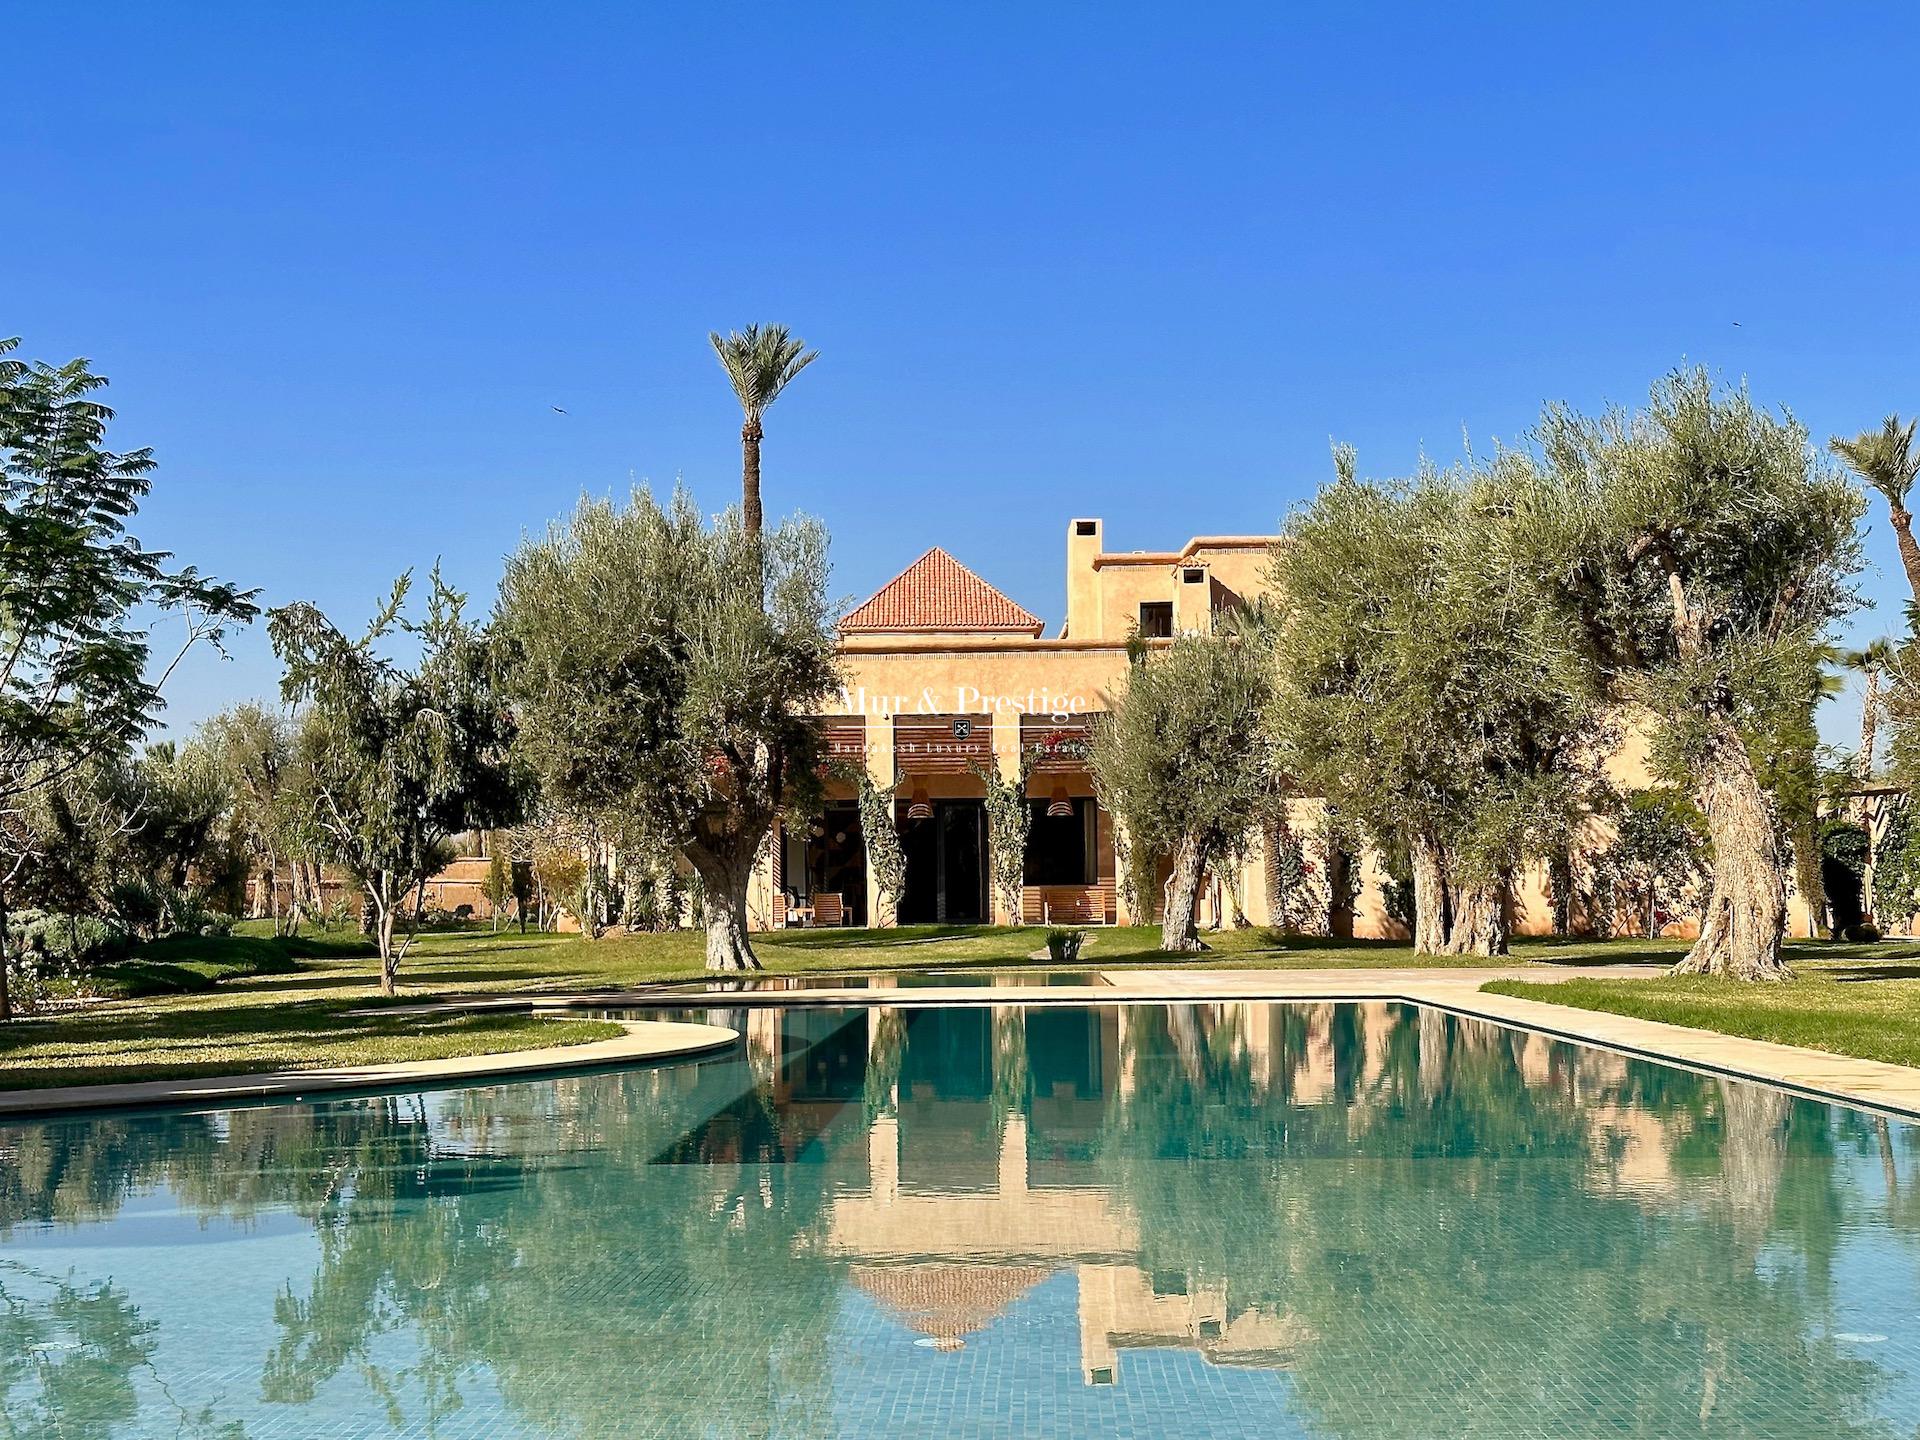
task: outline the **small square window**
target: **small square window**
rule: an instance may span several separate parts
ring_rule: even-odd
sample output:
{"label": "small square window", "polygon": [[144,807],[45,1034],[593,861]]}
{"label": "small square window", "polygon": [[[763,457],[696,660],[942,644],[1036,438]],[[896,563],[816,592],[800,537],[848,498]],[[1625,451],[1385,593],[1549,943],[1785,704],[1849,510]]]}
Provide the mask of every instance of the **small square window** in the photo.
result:
{"label": "small square window", "polygon": [[1173,606],[1171,602],[1142,602],[1139,608],[1138,632],[1144,638],[1170,638],[1173,633]]}
{"label": "small square window", "polygon": [[1080,537],[1092,537],[1097,531],[1097,522],[1092,520],[1076,520],[1075,525],[1075,534]]}
{"label": "small square window", "polygon": [[1184,583],[1191,584],[1203,583],[1206,578],[1206,570],[1201,567],[1188,567],[1183,570],[1182,577]]}

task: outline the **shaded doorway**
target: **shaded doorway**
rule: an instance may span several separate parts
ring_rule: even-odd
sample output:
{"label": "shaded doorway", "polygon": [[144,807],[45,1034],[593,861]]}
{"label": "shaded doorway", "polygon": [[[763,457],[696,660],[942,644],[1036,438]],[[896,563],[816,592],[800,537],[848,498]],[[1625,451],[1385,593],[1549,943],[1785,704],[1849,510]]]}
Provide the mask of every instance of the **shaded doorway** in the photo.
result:
{"label": "shaded doorway", "polygon": [[985,804],[980,800],[935,800],[930,818],[907,819],[904,804],[900,811],[901,840],[906,873],[899,909],[900,923],[979,923],[987,919]]}
{"label": "shaded doorway", "polygon": [[828,804],[820,816],[810,823],[787,825],[783,831],[778,880],[780,889],[805,904],[815,895],[834,894],[840,897],[846,925],[866,925],[866,871],[864,839],[857,805],[843,801]]}

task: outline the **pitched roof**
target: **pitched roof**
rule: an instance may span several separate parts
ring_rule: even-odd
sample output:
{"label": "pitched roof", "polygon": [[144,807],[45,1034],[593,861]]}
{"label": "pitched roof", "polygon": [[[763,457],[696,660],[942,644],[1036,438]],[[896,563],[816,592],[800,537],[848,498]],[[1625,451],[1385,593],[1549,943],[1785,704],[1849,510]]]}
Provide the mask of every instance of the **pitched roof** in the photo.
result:
{"label": "pitched roof", "polygon": [[842,631],[1014,631],[1039,636],[1043,622],[958,562],[945,550],[935,546],[842,620]]}

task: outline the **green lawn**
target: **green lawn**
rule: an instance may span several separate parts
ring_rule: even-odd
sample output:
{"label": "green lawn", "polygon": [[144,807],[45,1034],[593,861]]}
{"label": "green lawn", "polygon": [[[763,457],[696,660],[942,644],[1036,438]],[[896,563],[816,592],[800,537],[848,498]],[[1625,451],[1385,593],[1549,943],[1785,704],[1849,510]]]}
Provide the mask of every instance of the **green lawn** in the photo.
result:
{"label": "green lawn", "polygon": [[1797,977],[1789,983],[1765,986],[1701,977],[1659,977],[1643,979],[1571,979],[1550,983],[1500,980],[1482,987],[1492,992],[1920,1067],[1920,946],[1898,942],[1871,946],[1802,943],[1789,947]]}
{"label": "green lawn", "polygon": [[[0,1028],[0,1089],[262,1071],[290,1066],[351,1065],[512,1050],[600,1038],[612,1032],[604,1023],[497,1015],[431,1019],[355,1014],[380,1004],[371,949],[356,936],[330,935],[281,942],[246,926],[232,938],[162,941],[103,973],[97,988],[113,999]],[[702,937],[692,932],[602,939],[468,930],[422,935],[403,965],[401,1002],[534,991],[575,992],[702,976]],[[978,927],[904,927],[896,929],[784,931],[755,937],[768,973],[850,973],[903,969],[1053,969],[1029,957],[1044,948],[1045,930]],[[1836,1018],[1812,1027],[1832,1048],[1920,1062],[1920,1037],[1897,1055],[1887,1052],[1888,1016],[1920,1007],[1920,946],[1819,946],[1798,949],[1808,981],[1745,999],[1748,1008],[1792,1011],[1796,996],[1821,996]],[[1258,929],[1208,935],[1214,950],[1193,960],[1159,954],[1157,930],[1137,927],[1095,930],[1081,967],[1282,968],[1485,965],[1479,958],[1417,959],[1404,944],[1284,938]],[[1525,988],[1524,993],[1583,1005],[1595,994],[1625,1003],[1677,1004],[1695,997],[1735,1015],[1745,991],[1719,998],[1711,985],[1651,979]],[[1670,963],[1685,947],[1679,942],[1520,942],[1512,960],[1540,966],[1616,962]],[[1843,969],[1874,977],[1870,983],[1840,977]],[[1765,1033],[1817,1045],[1818,1037]],[[1719,1015],[1702,1011],[1702,1019],[1720,1029]]]}

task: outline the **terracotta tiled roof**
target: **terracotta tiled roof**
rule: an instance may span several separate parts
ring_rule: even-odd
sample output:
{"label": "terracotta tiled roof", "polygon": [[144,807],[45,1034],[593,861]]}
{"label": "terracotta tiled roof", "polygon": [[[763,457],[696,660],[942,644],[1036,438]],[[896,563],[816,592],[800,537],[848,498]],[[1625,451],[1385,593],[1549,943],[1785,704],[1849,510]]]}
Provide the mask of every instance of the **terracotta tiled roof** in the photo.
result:
{"label": "terracotta tiled roof", "polygon": [[1039,636],[1043,622],[965,567],[944,550],[935,546],[842,620],[842,631],[1014,631]]}

